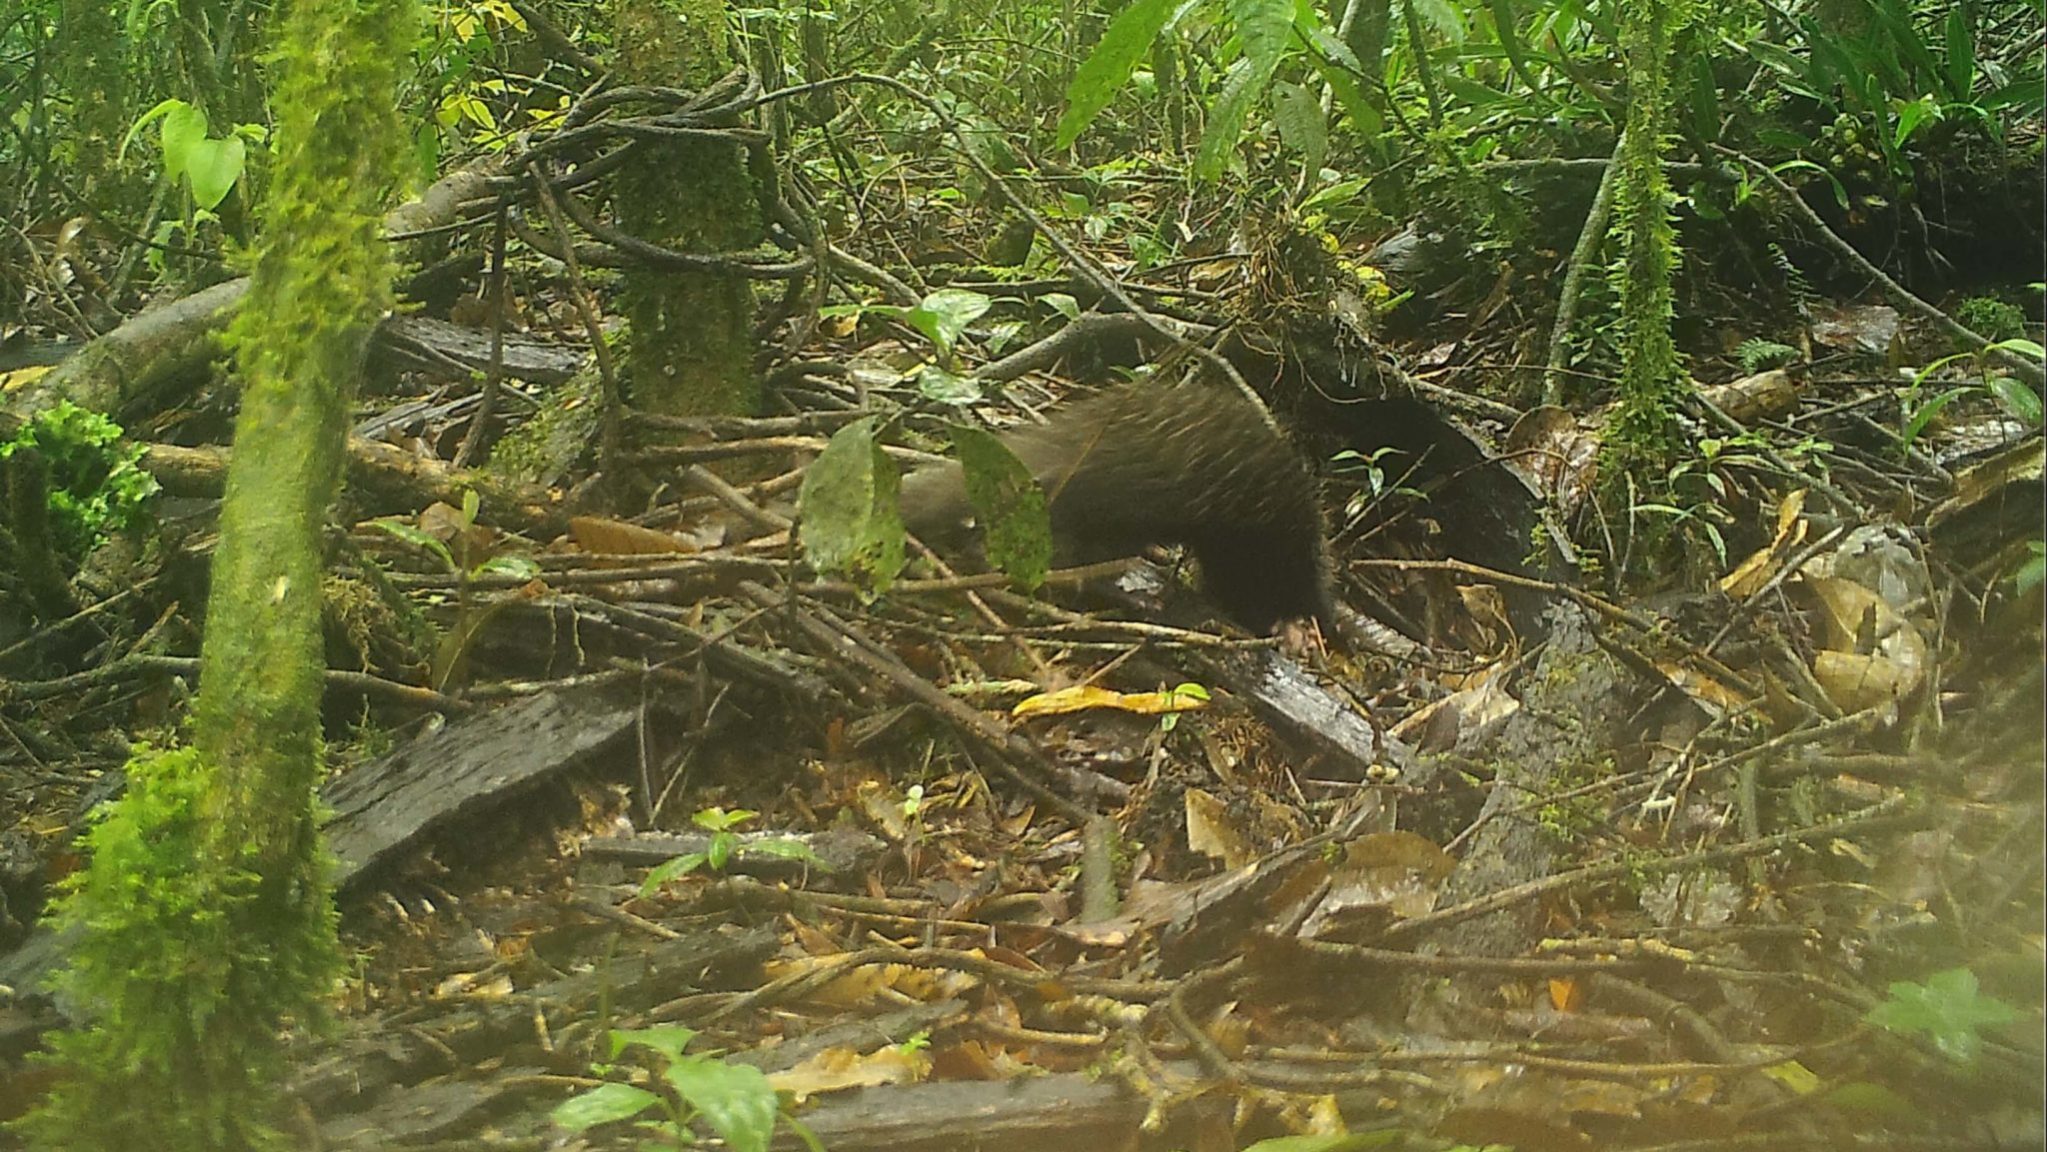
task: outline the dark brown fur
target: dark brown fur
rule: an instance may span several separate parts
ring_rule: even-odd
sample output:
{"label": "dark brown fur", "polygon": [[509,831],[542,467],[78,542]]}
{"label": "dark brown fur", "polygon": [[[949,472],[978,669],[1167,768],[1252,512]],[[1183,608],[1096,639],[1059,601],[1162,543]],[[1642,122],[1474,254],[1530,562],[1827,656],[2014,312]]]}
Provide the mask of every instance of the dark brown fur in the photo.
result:
{"label": "dark brown fur", "polygon": [[[1152,543],[1184,544],[1200,564],[1204,590],[1225,613],[1248,630],[1264,635],[1283,621],[1314,618],[1328,627],[1333,620],[1323,528],[1315,484],[1297,455],[1250,402],[1227,385],[1195,381],[1169,386],[1124,385],[1060,410],[1046,423],[1002,436],[1048,494],[1056,553],[1061,563],[1084,563],[1134,554]],[[973,515],[957,463],[914,472],[902,485],[902,507],[905,526],[928,541],[959,542]]]}

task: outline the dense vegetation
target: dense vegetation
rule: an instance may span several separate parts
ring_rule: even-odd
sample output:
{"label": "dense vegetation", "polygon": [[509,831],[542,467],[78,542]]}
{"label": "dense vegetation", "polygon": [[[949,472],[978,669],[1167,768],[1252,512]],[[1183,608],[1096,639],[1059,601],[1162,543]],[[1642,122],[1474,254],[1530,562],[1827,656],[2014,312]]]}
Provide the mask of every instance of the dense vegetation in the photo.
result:
{"label": "dense vegetation", "polygon": [[[1420,1147],[2020,1146],[2040,1133],[2042,592],[2043,30],[2034,0],[1738,0],[1734,3],[1187,0],[718,4],[702,1],[400,3],[0,0],[0,728],[0,952],[67,933],[56,1002],[24,974],[19,1052],[45,1047],[0,1110],[47,1147],[375,1146],[339,1119],[432,1080],[395,1053],[409,1027],[439,1074],[507,1093],[419,1139],[495,1139],[818,1141],[775,1093],[1101,1072],[1138,1110],[1105,1129],[1159,1146],[1345,1147],[1370,1128]],[[563,793],[496,795],[388,838],[412,863],[344,873],[342,969],[308,790],[329,765],[371,774],[445,720],[460,751],[542,760],[616,693],[636,694],[637,768],[562,754]],[[1289,545],[1347,607],[1280,641],[1224,639],[1168,567],[1141,620],[1051,607],[1016,590],[1072,596],[1075,525],[1110,523],[1258,596],[1260,510],[1285,505]],[[674,944],[706,922],[780,933],[712,991],[613,985],[590,924]],[[985,543],[931,552],[903,531],[900,465],[956,455]],[[951,1006],[823,1068],[774,1062],[824,1025],[776,1013],[807,996],[809,1011]],[[546,830],[620,825],[693,834],[644,877],[572,871]],[[444,977],[486,935],[507,992],[552,987],[514,1027],[421,1025],[404,1011],[497,991]],[[545,959],[458,917],[523,885],[563,897]],[[1119,388],[1102,426],[989,436],[1090,389]],[[491,743],[489,704],[567,700],[548,735]],[[833,873],[810,845],[837,818],[888,849]],[[1271,463],[1275,431],[1314,468],[1327,534],[1304,543],[1314,496]],[[1147,418],[1182,376],[1253,399]],[[409,1072],[344,1091],[312,1070],[336,1054]],[[1045,1104],[1025,1139],[1086,1141],[1084,1108]],[[448,836],[517,807],[538,813],[522,835]],[[745,877],[798,861],[801,902]],[[339,980],[343,1040],[310,1037]],[[418,865],[435,834],[456,880]],[[981,706],[1036,685],[1008,721]]]}

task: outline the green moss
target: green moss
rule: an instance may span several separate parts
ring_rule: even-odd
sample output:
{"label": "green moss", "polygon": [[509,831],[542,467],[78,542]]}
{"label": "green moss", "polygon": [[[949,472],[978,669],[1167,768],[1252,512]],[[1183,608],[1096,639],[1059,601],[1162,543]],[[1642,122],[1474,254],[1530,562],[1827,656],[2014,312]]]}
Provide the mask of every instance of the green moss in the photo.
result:
{"label": "green moss", "polygon": [[1955,314],[1957,322],[1993,342],[2014,339],[2025,335],[2025,315],[2022,309],[2008,302],[1991,297],[1976,296],[1965,299],[1957,306]]}
{"label": "green moss", "polygon": [[557,484],[596,439],[602,421],[601,380],[593,367],[568,380],[543,400],[537,414],[494,444],[486,471],[520,483],[548,486]]}
{"label": "green moss", "polygon": [[292,876],[264,875],[251,851],[220,860],[204,810],[212,774],[196,751],[143,751],[127,764],[127,793],[104,807],[84,839],[92,862],[65,882],[54,919],[70,942],[67,970],[54,981],[57,992],[96,1024],[54,1036],[44,1061],[59,1067],[63,1079],[21,1128],[40,1149],[238,1150],[277,1146],[278,1100],[271,1086],[282,1067],[275,1036],[280,1019],[310,1022],[342,969],[324,860]]}
{"label": "green moss", "polygon": [[1664,517],[1631,515],[1645,504],[1668,503],[1664,478],[1687,444],[1677,419],[1679,404],[1691,385],[1677,357],[1671,333],[1677,248],[1670,214],[1674,200],[1661,164],[1669,117],[1669,49],[1675,24],[1682,24],[1683,9],[1658,0],[1628,0],[1620,7],[1623,45],[1628,65],[1630,96],[1624,141],[1617,157],[1615,226],[1624,254],[1614,274],[1620,301],[1623,361],[1619,402],[1601,443],[1599,494],[1609,522],[1632,534],[1630,554],[1638,571],[1650,569],[1662,557],[1672,521]]}
{"label": "green moss", "polygon": [[1546,836],[1560,846],[1578,848],[1599,835],[1611,823],[1610,798],[1604,790],[1592,787],[1601,781],[1611,779],[1618,769],[1610,757],[1598,760],[1559,764],[1550,782],[1556,791],[1536,810],[1536,822]]}
{"label": "green moss", "polygon": [[147,499],[158,491],[156,480],[138,466],[144,451],[142,444],[122,443],[122,429],[108,417],[65,400],[41,411],[23,425],[10,440],[0,443],[0,461],[25,452],[34,452],[47,470],[45,498],[51,543],[75,563],[103,538],[139,520]]}

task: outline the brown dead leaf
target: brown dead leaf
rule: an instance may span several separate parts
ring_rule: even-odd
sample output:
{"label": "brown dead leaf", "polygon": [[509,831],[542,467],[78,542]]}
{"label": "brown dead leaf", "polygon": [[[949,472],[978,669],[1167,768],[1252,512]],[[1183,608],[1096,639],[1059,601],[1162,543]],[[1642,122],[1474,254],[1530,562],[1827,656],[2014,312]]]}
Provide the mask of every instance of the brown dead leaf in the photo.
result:
{"label": "brown dead leaf", "polygon": [[1551,1005],[1559,1012],[1577,1012],[1583,1005],[1585,993],[1581,982],[1573,978],[1551,978],[1548,982],[1548,989]]}
{"label": "brown dead leaf", "polygon": [[1823,648],[1815,653],[1812,663],[1814,677],[1841,710],[1851,712],[1897,703],[1924,683],[1928,661],[1928,644],[1917,628],[1898,614],[1880,595],[1859,583],[1843,578],[1806,576],[1803,581],[1819,604]]}
{"label": "brown dead leaf", "polygon": [[1803,543],[1809,533],[1809,523],[1802,514],[1807,490],[1799,489],[1787,494],[1778,506],[1776,530],[1772,542],[1743,561],[1719,581],[1722,591],[1737,601],[1745,600],[1756,594],[1776,576],[1793,551]]}
{"label": "brown dead leaf", "polygon": [[1342,940],[1367,938],[1393,920],[1414,918],[1433,910],[1442,885],[1456,865],[1454,859],[1432,841],[1414,832],[1399,831],[1366,835],[1346,846],[1343,860],[1332,870],[1327,892],[1299,931],[1303,939]]}
{"label": "brown dead leaf", "polygon": [[1572,513],[1590,490],[1599,446],[1598,436],[1587,428],[1568,410],[1554,406],[1541,406],[1526,412],[1509,431],[1502,446],[1502,462],[1523,477],[1537,494],[1554,504],[1565,516]]}
{"label": "brown dead leaf", "polygon": [[776,1090],[790,1092],[798,1104],[814,1095],[853,1088],[922,1082],[930,1073],[932,1060],[922,1052],[908,1049],[901,1045],[891,1045],[864,1055],[848,1048],[827,1048],[787,1070],[769,1074],[768,1079]]}
{"label": "brown dead leaf", "polygon": [[1702,389],[1702,396],[1736,422],[1746,425],[1787,412],[1797,404],[1798,393],[1789,371],[1779,368],[1752,375],[1738,380]]}
{"label": "brown dead leaf", "polygon": [[581,550],[589,554],[631,556],[680,554],[694,550],[670,534],[620,520],[602,517],[580,516],[569,519],[568,535]]}

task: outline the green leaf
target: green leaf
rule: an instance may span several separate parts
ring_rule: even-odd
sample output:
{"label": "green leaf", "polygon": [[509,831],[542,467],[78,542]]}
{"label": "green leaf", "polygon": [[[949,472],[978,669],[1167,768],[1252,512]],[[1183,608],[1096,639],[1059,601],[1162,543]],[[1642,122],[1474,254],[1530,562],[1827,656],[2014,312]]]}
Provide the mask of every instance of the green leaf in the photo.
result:
{"label": "green leaf", "polygon": [[125,159],[126,150],[147,126],[156,121],[167,117],[173,110],[186,106],[186,102],[173,98],[162,101],[136,120],[124,136],[117,152],[117,161]]}
{"label": "green leaf", "polygon": [[1367,145],[1377,138],[1383,127],[1383,118],[1353,74],[1336,64],[1317,58],[1314,63],[1318,76],[1329,85],[1338,102],[1351,120],[1351,136],[1357,144]]}
{"label": "green leaf", "polygon": [[1896,119],[1892,139],[1893,147],[1902,147],[1921,123],[1941,120],[1941,110],[1931,96],[1923,96],[1916,100],[1900,104],[1896,109]]}
{"label": "green leaf", "polygon": [[1422,21],[1454,45],[1461,45],[1467,37],[1467,28],[1462,14],[1458,8],[1446,0],[1407,0],[1415,6],[1415,11]]}
{"label": "green leaf", "polygon": [[992,299],[978,292],[954,288],[944,288],[927,295],[918,305],[907,313],[906,320],[932,341],[943,358],[950,358],[955,343],[971,322],[987,312],[992,303]]}
{"label": "green leaf", "polygon": [[518,555],[502,555],[488,559],[476,569],[478,574],[506,576],[522,580],[533,580],[541,574],[541,568],[532,558]]}
{"label": "green leaf", "polygon": [[1056,130],[1055,148],[1069,148],[1130,77],[1138,63],[1148,55],[1152,45],[1173,14],[1178,0],[1135,0],[1113,18],[1089,57],[1077,68],[1065,94],[1067,105]]}
{"label": "green leaf", "polygon": [[457,567],[455,561],[445,542],[408,521],[392,517],[369,520],[363,526],[386,534],[396,539],[437,556],[451,572]]}
{"label": "green leaf", "polygon": [[767,1152],[779,1108],[777,1095],[764,1073],[751,1066],[704,1058],[675,1061],[664,1073],[667,1080],[683,1098],[737,1152]]}
{"label": "green leaf", "polygon": [[207,139],[193,146],[189,153],[187,174],[195,201],[201,208],[210,210],[221,203],[244,171],[246,145],[238,136],[224,139]]}
{"label": "green leaf", "polygon": [[2024,382],[2008,376],[1996,376],[1989,380],[1988,387],[2001,406],[2015,418],[2032,428],[2039,428],[2043,422],[2042,397]]}
{"label": "green leaf", "polygon": [[1023,463],[995,435],[978,428],[955,426],[949,430],[962,467],[967,494],[984,529],[985,547],[989,560],[1027,590],[1036,588],[1048,573],[1052,554],[1050,525],[1045,493]]}
{"label": "green leaf", "polygon": [[573,1132],[582,1132],[594,1126],[629,1119],[658,1104],[660,1098],[653,1093],[627,1084],[607,1083],[566,1100],[552,1110],[550,1117],[555,1125]]}
{"label": "green leaf", "polygon": [[773,838],[756,841],[746,845],[746,852],[784,859],[800,860],[828,872],[832,870],[814,851],[806,842],[792,838]]}
{"label": "green leaf", "polygon": [[2022,596],[2029,596],[2047,580],[2047,542],[2035,540],[2026,543],[2031,555],[2011,574],[2010,581],[2016,594]]}
{"label": "green leaf", "polygon": [[1894,1032],[1925,1034],[1940,1052],[1959,1063],[1971,1063],[1979,1053],[1981,1028],[2005,1025],[2017,1019],[2017,1011],[2000,1001],[1980,995],[1976,976],[1968,968],[1956,968],[1933,974],[1924,985],[1900,981],[1889,985],[1889,999],[1869,1011],[1867,1020]]}
{"label": "green leaf", "polygon": [[1957,399],[1967,394],[1968,388],[1953,388],[1932,397],[1911,411],[1899,436],[1901,446],[1910,447],[1943,410]]}
{"label": "green leaf", "polygon": [[1764,40],[1752,40],[1743,44],[1730,41],[1731,45],[1739,49],[1744,48],[1762,65],[1775,71],[1786,78],[1810,83],[1810,66],[1805,59],[1779,45]]}
{"label": "green leaf", "polygon": [[1319,99],[1304,86],[1290,82],[1278,82],[1273,87],[1273,106],[1274,118],[1284,144],[1301,154],[1308,182],[1312,184],[1319,175],[1327,148],[1328,128]]}
{"label": "green leaf", "polygon": [[1077,319],[1080,314],[1080,310],[1076,298],[1068,293],[1051,292],[1042,295],[1037,298],[1059,315],[1070,321]]}
{"label": "green leaf", "polygon": [[1827,1092],[1823,1097],[1829,1104],[1848,1112],[1897,1121],[1913,1120],[1919,1116],[1919,1107],[1893,1090],[1871,1082],[1855,1081],[1847,1083]]}
{"label": "green leaf", "polygon": [[191,104],[181,101],[166,101],[167,106],[160,134],[160,144],[165,166],[165,175],[175,182],[186,174],[194,149],[207,141],[208,122],[204,112]]}
{"label": "green leaf", "polygon": [[695,1030],[679,1024],[663,1024],[640,1029],[612,1030],[609,1034],[611,1059],[616,1060],[629,1046],[645,1047],[671,1061],[682,1058],[684,1051],[697,1034]]}
{"label": "green leaf", "polygon": [[1336,182],[1319,188],[1304,200],[1301,206],[1303,212],[1339,210],[1348,206],[1364,192],[1367,182],[1361,178]]}
{"label": "green leaf", "polygon": [[799,493],[800,542],[808,564],[821,573],[842,573],[876,594],[886,590],[904,565],[904,535],[897,500],[900,481],[898,470],[875,440],[876,418],[868,417],[847,425],[834,435],[821,456],[809,467]]}
{"label": "green leaf", "polygon": [[706,853],[697,852],[683,854],[654,867],[643,880],[637,892],[643,898],[652,896],[670,881],[698,870],[707,864]]}
{"label": "green leaf", "polygon": [[1269,78],[1277,70],[1291,42],[1295,11],[1295,0],[1228,0],[1227,7],[1245,57],[1257,71]]}
{"label": "green leaf", "polygon": [[720,806],[711,806],[695,812],[692,816],[692,823],[698,827],[711,831],[722,831],[734,829],[759,815],[757,811],[742,808],[727,810]]}
{"label": "green leaf", "polygon": [[983,397],[983,390],[977,381],[934,364],[927,364],[919,370],[916,383],[918,393],[926,399],[955,406],[965,406],[979,402]]}
{"label": "green leaf", "polygon": [[1265,90],[1271,74],[1257,69],[1248,57],[1235,61],[1229,69],[1222,90],[1211,111],[1209,122],[1198,147],[1194,168],[1196,179],[1213,183],[1221,176],[1238,141],[1250,110]]}

